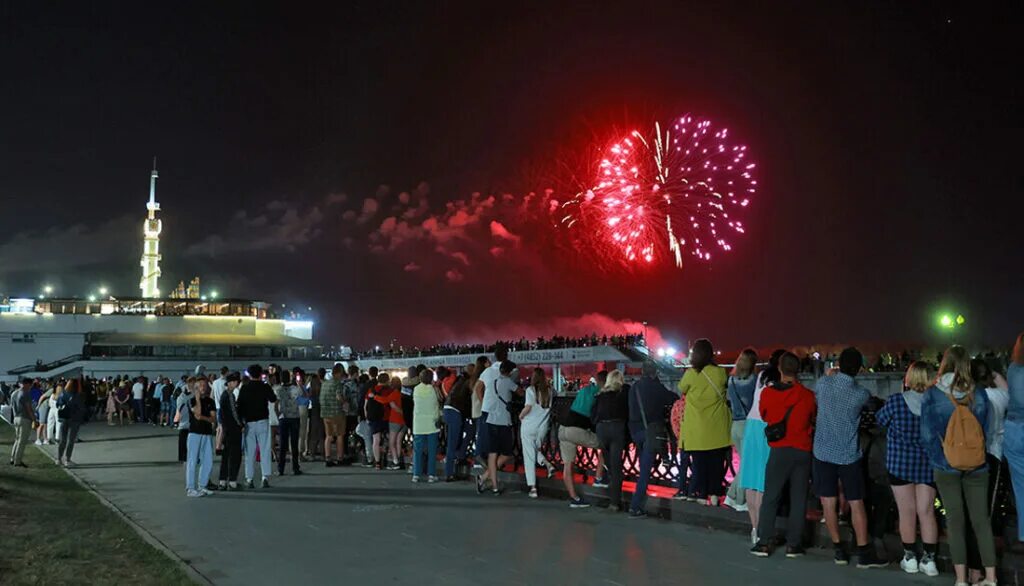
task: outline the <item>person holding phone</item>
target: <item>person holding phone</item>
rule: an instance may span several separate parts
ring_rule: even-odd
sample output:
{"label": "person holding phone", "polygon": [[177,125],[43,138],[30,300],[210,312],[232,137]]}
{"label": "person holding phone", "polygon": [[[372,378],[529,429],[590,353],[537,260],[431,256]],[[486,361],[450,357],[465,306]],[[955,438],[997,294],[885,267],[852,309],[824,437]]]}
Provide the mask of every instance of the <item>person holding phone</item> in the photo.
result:
{"label": "person holding phone", "polygon": [[214,427],[216,419],[216,406],[210,395],[210,387],[206,377],[200,377],[197,382],[197,393],[189,402],[190,418],[187,445],[187,457],[185,474],[186,482],[186,496],[191,497],[200,497],[212,494],[208,488],[210,476],[212,470]]}

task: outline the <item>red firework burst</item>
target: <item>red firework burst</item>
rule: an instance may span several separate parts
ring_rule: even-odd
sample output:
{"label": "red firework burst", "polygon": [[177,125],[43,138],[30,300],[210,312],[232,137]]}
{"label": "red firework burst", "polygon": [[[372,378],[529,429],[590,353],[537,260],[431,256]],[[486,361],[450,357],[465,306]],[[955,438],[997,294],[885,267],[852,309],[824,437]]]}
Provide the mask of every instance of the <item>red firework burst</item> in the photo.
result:
{"label": "red firework burst", "polygon": [[686,115],[676,119],[666,131],[657,123],[649,134],[634,131],[610,144],[602,152],[593,186],[564,205],[565,213],[562,222],[590,245],[606,249],[626,264],[655,263],[670,257],[681,268],[685,252],[705,262],[712,261],[712,250],[730,251],[729,233],[744,234],[741,216],[756,191],[755,164],[749,158],[746,145],[732,144],[727,128],[716,130],[711,121]]}

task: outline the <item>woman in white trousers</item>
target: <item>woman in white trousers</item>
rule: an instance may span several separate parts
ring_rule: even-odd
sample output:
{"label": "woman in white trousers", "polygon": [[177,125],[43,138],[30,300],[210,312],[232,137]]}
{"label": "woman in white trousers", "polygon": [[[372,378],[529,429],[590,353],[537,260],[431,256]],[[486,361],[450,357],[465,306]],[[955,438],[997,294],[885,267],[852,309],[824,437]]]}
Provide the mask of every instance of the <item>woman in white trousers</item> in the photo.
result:
{"label": "woman in white trousers", "polygon": [[526,391],[525,406],[520,415],[521,425],[520,429],[521,441],[525,472],[530,498],[537,498],[536,477],[536,468],[538,464],[547,468],[549,478],[553,478],[555,469],[544,457],[541,451],[541,446],[549,428],[550,412],[552,396],[550,386],[541,368],[535,368],[531,378],[531,384]]}

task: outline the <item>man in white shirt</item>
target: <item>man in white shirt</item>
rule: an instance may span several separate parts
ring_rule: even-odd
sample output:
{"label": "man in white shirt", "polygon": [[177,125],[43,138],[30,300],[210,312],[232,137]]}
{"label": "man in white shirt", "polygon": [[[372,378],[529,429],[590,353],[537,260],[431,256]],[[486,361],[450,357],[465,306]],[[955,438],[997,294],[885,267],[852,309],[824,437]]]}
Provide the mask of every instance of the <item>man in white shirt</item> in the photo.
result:
{"label": "man in white shirt", "polygon": [[143,379],[140,375],[135,381],[132,388],[133,403],[135,411],[135,417],[136,421],[141,422],[145,420],[144,407],[144,395],[145,385],[142,383]]}
{"label": "man in white shirt", "polygon": [[493,494],[500,494],[497,471],[512,459],[514,444],[514,438],[511,413],[507,408],[515,393],[520,392],[519,385],[512,379],[516,368],[515,363],[505,360],[499,364],[499,376],[492,384],[486,385],[484,392],[483,409],[487,416],[487,420],[484,426],[487,437],[488,451],[487,470],[483,476],[477,478],[477,490],[482,493],[485,482],[490,479]]}
{"label": "man in white shirt", "polygon": [[212,384],[212,395],[216,408],[216,431],[215,450],[218,454],[222,451],[223,441],[223,430],[220,424],[221,396],[227,386],[227,377],[229,370],[225,365],[220,370],[220,375]]}
{"label": "man in white shirt", "polygon": [[487,392],[494,389],[495,383],[500,376],[500,364],[508,359],[508,353],[506,348],[500,346],[495,349],[495,361],[479,375],[478,380],[483,383],[483,390],[475,395],[481,404],[481,411],[476,430],[476,464],[486,468],[489,451],[489,439],[486,424],[488,417],[488,407],[483,403]]}

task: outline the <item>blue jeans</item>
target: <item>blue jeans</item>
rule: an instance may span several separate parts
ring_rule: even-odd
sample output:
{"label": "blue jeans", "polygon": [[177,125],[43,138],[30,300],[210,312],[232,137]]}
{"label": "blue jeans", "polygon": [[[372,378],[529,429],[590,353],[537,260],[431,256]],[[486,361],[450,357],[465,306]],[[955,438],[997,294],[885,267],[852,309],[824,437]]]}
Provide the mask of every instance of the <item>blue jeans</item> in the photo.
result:
{"label": "blue jeans", "polygon": [[639,466],[638,477],[635,490],[631,500],[630,511],[643,511],[646,503],[647,495],[647,489],[655,457],[654,453],[646,448],[646,436],[643,430],[631,431],[631,436],[636,447],[639,457]]}
{"label": "blue jeans", "polygon": [[[1018,508],[1024,508],[1024,422],[1019,421],[1007,420],[1004,427],[1003,454],[1009,466],[1012,485]],[[1024,514],[1018,512],[1018,539],[1024,542]]]}
{"label": "blue jeans", "polygon": [[476,455],[486,467],[486,461],[490,450],[489,446],[487,429],[486,424],[487,418],[487,414],[485,411],[476,421]]}
{"label": "blue jeans", "polygon": [[244,439],[245,465],[245,477],[248,482],[254,479],[256,451],[259,448],[262,478],[267,479],[271,476],[271,443],[269,420],[265,419],[257,421],[247,422]]}
{"label": "blue jeans", "polygon": [[136,421],[141,422],[145,421],[144,400],[142,399],[134,399],[133,401],[135,412]]}
{"label": "blue jeans", "polygon": [[465,421],[460,412],[450,409],[443,409],[444,422],[447,430],[446,441],[445,475],[448,477],[454,476],[457,461],[465,457],[466,440],[462,433],[465,426]]}
{"label": "blue jeans", "polygon": [[413,435],[413,476],[421,476],[424,472],[424,457],[426,460],[426,473],[430,476],[436,476],[436,465],[439,440],[439,432],[434,433]]}
{"label": "blue jeans", "polygon": [[[186,489],[195,490],[199,488],[205,488],[209,483],[212,468],[213,454],[213,435],[189,433],[187,439],[187,455],[185,477],[186,475]],[[199,470],[198,483],[197,485],[196,470],[198,464]]]}

